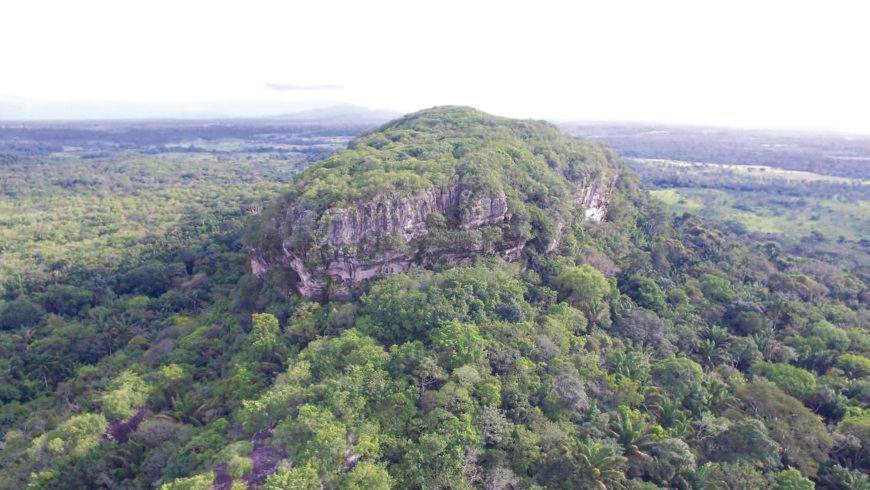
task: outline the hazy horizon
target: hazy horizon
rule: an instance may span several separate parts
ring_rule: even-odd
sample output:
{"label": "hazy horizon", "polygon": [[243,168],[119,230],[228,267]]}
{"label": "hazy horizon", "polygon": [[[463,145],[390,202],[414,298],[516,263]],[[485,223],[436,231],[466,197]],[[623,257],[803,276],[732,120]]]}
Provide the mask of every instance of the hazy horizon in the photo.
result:
{"label": "hazy horizon", "polygon": [[[201,119],[264,118],[303,114],[323,110],[343,107],[349,110],[369,111],[373,113],[391,112],[385,109],[363,107],[353,104],[324,101],[307,101],[298,103],[282,101],[250,101],[238,100],[206,101],[190,103],[165,103],[149,104],[132,101],[111,102],[107,101],[50,101],[9,97],[0,94],[0,121],[62,121],[162,119]],[[395,111],[397,116],[402,113]]]}
{"label": "hazy horizon", "polygon": [[855,3],[834,4],[821,8],[777,1],[710,3],[684,1],[644,2],[542,2],[531,8],[486,1],[469,3],[450,0],[433,6],[388,0],[297,4],[265,0],[252,2],[243,9],[221,9],[208,2],[155,0],[146,7],[96,0],[71,3],[54,0],[38,0],[7,5],[9,24],[0,34],[0,42],[11,47],[4,54],[4,76],[0,78],[0,120],[189,117],[257,117],[278,115],[341,104],[405,113],[442,105],[468,105],[498,116],[566,121],[626,121],[757,129],[802,129],[870,134],[870,93],[864,87],[862,10]]}
{"label": "hazy horizon", "polygon": [[[429,108],[425,107],[405,112],[382,108],[373,108],[345,102],[310,102],[295,104],[282,101],[255,101],[251,104],[236,100],[205,102],[186,104],[138,104],[134,102],[115,103],[102,101],[95,103],[85,101],[57,102],[30,100],[25,101],[29,110],[27,115],[8,115],[8,105],[4,105],[4,97],[0,94],[0,123],[51,123],[101,121],[146,121],[169,120],[187,121],[210,120],[291,118],[318,119],[312,116],[332,112],[331,117],[357,116],[361,119],[376,122],[380,120],[386,121]],[[727,124],[714,124],[677,121],[626,119],[535,118],[526,119],[545,120],[557,125],[620,126],[654,126],[743,130],[776,131],[807,133],[830,133],[861,136],[870,136],[870,130],[865,131],[822,127],[798,126],[775,126]],[[492,113],[497,116],[510,117],[504,114]]]}

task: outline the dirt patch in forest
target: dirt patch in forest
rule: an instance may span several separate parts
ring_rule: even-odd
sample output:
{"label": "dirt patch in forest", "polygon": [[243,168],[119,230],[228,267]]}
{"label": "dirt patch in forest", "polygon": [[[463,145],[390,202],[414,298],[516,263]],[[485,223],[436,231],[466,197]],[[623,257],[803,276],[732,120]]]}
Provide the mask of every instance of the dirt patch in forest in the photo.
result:
{"label": "dirt patch in forest", "polygon": [[251,460],[253,464],[253,470],[243,477],[248,483],[248,490],[257,490],[260,485],[264,484],[269,475],[277,472],[278,462],[289,457],[289,454],[284,450],[280,450],[265,444],[265,440],[272,437],[272,429],[266,429],[255,434],[251,441],[254,443],[254,448],[248,456]]}
{"label": "dirt patch in forest", "polygon": [[130,417],[110,422],[105,437],[109,440],[115,440],[121,443],[126,443],[128,439],[128,435],[132,432],[136,431],[139,425],[144,419],[146,415],[146,408],[140,408]]}
{"label": "dirt patch in forest", "polygon": [[233,480],[227,473],[227,463],[224,462],[213,469],[213,471],[215,474],[215,479],[211,486],[211,490],[230,490],[232,487]]}
{"label": "dirt patch in forest", "polygon": [[[280,461],[288,458],[289,454],[285,451],[266,445],[265,441],[273,436],[271,429],[266,429],[255,434],[252,439],[255,448],[247,455],[253,464],[253,469],[241,478],[247,482],[247,490],[258,490],[260,485],[264,484],[268,476],[276,472]],[[210,486],[211,490],[231,490],[233,481],[227,473],[227,464],[223,463],[213,468],[215,479],[214,483]]]}

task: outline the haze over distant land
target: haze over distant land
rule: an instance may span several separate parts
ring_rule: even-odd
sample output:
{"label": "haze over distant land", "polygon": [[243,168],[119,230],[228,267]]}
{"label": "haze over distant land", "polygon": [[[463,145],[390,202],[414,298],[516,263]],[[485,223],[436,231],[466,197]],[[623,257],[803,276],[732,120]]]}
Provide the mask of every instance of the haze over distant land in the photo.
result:
{"label": "haze over distant land", "polygon": [[[405,113],[398,110],[365,107],[349,103],[334,103],[316,100],[294,102],[282,101],[253,101],[237,100],[207,101],[188,103],[158,103],[90,101],[49,101],[0,95],[0,121],[33,121],[118,120],[159,119],[198,120],[248,118],[255,119],[316,120],[385,122],[399,117]],[[724,121],[718,124],[687,123],[683,121],[654,120],[600,119],[592,120],[581,117],[560,117],[556,118],[531,116],[527,118],[547,120],[575,135],[595,138],[594,129],[604,127],[611,131],[616,128],[647,128],[656,127],[697,131],[716,131],[724,128],[745,129],[773,129],[820,133],[834,132],[870,135],[870,130],[851,127],[791,124],[771,124],[747,122],[740,123]]]}
{"label": "haze over distant land", "polygon": [[257,118],[289,117],[303,119],[340,118],[362,118],[390,120],[402,114],[396,111],[372,110],[349,104],[331,104],[320,101],[289,102],[283,101],[254,101],[232,100],[185,103],[158,103],[90,101],[75,101],[61,102],[30,99],[0,95],[0,120],[13,121],[59,120],[138,119],[155,119],[164,118],[187,119]]}
{"label": "haze over distant land", "polygon": [[635,121],[756,128],[821,129],[870,133],[870,93],[866,89],[864,12],[858,2],[837,2],[823,7],[774,1],[695,2],[672,0],[657,2],[539,2],[532,6],[479,1],[445,0],[436,6],[387,0],[318,2],[255,1],[243,8],[221,8],[200,0],[177,2],[154,0],[145,7],[94,0],[75,2],[36,0],[3,6],[3,18],[12,19],[0,32],[0,45],[5,46],[0,84],[0,119],[187,117],[263,117],[343,104],[408,113],[435,106],[465,105],[505,117],[581,121]]}

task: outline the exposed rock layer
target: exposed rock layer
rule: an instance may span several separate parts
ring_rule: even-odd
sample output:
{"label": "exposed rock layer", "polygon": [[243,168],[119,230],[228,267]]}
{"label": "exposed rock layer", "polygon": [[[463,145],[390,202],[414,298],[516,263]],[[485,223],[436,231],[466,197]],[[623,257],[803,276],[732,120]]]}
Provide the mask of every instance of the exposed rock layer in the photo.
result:
{"label": "exposed rock layer", "polygon": [[[468,231],[491,225],[507,224],[510,220],[508,203],[504,191],[492,196],[476,196],[460,185],[432,188],[418,196],[389,199],[358,204],[352,207],[326,210],[317,223],[312,222],[311,210],[290,206],[277,228],[282,246],[279,254],[255,249],[252,259],[252,270],[260,278],[273,268],[285,267],[293,270],[300,278],[296,286],[299,293],[308,299],[318,298],[327,292],[332,299],[346,299],[351,297],[354,285],[380,274],[405,272],[414,267],[424,267],[438,260],[458,261],[481,253],[497,254],[509,261],[519,258],[526,244],[526,239],[507,240],[488,250],[482,245],[457,244],[448,247],[420,248],[420,239],[430,234],[426,219],[436,212],[444,216],[458,216],[457,229]],[[607,200],[616,179],[605,182],[601,177],[578,189],[576,201],[584,206],[587,219],[599,221],[605,216]],[[302,239],[302,234],[323,245],[316,252],[300,256],[290,245]]]}
{"label": "exposed rock layer", "polygon": [[581,194],[579,198],[574,200],[584,207],[586,215],[586,219],[598,222],[602,221],[606,214],[606,209],[608,200],[618,179],[618,174],[607,183],[601,177],[591,180],[588,184],[582,181],[577,183],[581,190]]}
{"label": "exposed rock layer", "polygon": [[538,254],[555,251],[578,219],[600,221],[605,217],[607,203],[623,167],[611,150],[595,142],[568,137],[546,122],[512,120],[486,114],[471,108],[449,106],[412,113],[355,139],[341,152],[295,176],[295,186],[286,194],[287,205],[268,217],[260,243],[253,252],[252,269],[259,277],[278,267],[294,271],[293,285],[305,298],[348,298],[359,283],[380,274],[405,272],[409,269],[476,256],[501,256],[510,261],[522,257],[527,243]]}

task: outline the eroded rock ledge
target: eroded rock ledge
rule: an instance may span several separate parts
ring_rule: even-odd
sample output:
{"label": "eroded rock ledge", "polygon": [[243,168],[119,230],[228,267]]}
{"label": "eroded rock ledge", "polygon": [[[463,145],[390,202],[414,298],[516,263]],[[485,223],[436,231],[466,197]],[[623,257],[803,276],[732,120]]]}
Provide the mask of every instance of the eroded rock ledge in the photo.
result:
{"label": "eroded rock ledge", "polygon": [[[435,212],[454,221],[455,229],[467,232],[488,227],[508,229],[512,217],[505,193],[501,190],[493,195],[474,195],[472,191],[458,184],[450,186],[435,187],[415,196],[394,198],[362,203],[349,207],[328,209],[318,218],[314,211],[298,207],[289,207],[280,222],[272,223],[281,245],[280,250],[257,249],[253,251],[251,265],[255,275],[262,277],[270,270],[280,267],[292,269],[299,278],[295,289],[309,301],[327,295],[332,299],[349,299],[354,293],[355,285],[380,274],[401,273],[416,267],[425,267],[436,261],[450,260],[455,262],[480,254],[498,255],[509,261],[519,259],[526,245],[526,239],[505,234],[504,239],[488,245],[476,241],[432,244],[422,240],[431,234],[430,218]],[[605,216],[607,202],[616,180],[615,176],[608,181],[599,177],[588,182],[579,182],[575,202],[584,205],[587,219],[599,221]],[[317,246],[299,246],[306,242]]]}

